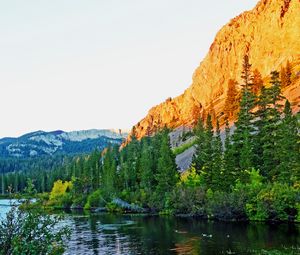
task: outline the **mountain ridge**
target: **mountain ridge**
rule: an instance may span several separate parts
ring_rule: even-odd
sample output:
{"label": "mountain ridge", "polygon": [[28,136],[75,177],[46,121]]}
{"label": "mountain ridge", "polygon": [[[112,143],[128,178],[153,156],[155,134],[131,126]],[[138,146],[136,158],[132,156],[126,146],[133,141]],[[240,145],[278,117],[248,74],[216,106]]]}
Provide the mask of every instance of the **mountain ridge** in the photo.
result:
{"label": "mountain ridge", "polygon": [[32,132],[16,137],[6,137],[0,139],[0,157],[14,157],[19,158],[34,157],[42,155],[53,155],[58,153],[67,154],[87,153],[97,148],[102,149],[110,144],[120,144],[127,135],[127,133],[123,133],[121,129],[117,131],[108,129],[92,129],[88,130],[84,130],[67,132],[61,130],[57,130],[48,132],[40,130]]}
{"label": "mountain ridge", "polygon": [[174,98],[169,98],[164,102],[151,108],[146,117],[135,125],[135,134],[139,138],[152,133],[165,126],[172,128],[183,126],[191,126],[195,123],[199,116],[203,116],[208,112],[212,112],[219,118],[224,119],[224,107],[226,94],[229,80],[232,79],[240,83],[240,78],[242,66],[242,61],[245,54],[249,55],[253,70],[258,68],[264,80],[268,80],[270,72],[276,69],[278,70],[289,61],[293,69],[293,84],[283,91],[285,96],[291,101],[294,111],[299,111],[300,93],[300,47],[299,43],[300,31],[300,0],[285,0],[281,1],[261,0],[257,4],[253,10],[247,11],[230,20],[217,34],[206,56],[194,72],[192,84],[185,90],[183,94]]}

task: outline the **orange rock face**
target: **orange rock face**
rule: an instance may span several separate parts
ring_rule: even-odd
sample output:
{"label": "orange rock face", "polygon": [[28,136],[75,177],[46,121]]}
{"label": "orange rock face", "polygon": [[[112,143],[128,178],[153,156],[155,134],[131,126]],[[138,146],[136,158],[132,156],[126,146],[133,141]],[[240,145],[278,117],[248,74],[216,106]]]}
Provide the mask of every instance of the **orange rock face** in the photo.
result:
{"label": "orange rock face", "polygon": [[271,71],[278,70],[288,62],[289,60],[292,66],[292,84],[284,90],[284,95],[291,101],[294,111],[299,111],[300,93],[300,0],[261,0],[252,11],[245,12],[233,19],[218,32],[211,46],[207,55],[193,74],[193,81],[189,88],[181,95],[173,99],[168,99],[164,102],[150,109],[149,114],[136,125],[136,133],[139,138],[151,133],[162,127],[167,126],[172,128],[184,125],[189,126],[194,124],[199,115],[212,110],[217,118],[222,118],[228,83],[229,79],[234,79],[240,83],[241,70],[242,66],[243,56],[248,53],[253,70],[258,69],[266,81]]}

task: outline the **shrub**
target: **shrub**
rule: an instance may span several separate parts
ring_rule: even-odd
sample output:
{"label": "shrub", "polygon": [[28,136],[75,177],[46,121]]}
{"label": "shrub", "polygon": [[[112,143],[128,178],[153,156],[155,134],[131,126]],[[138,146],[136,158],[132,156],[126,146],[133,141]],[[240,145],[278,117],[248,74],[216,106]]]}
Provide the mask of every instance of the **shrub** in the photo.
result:
{"label": "shrub", "polygon": [[48,206],[53,206],[57,207],[70,208],[72,204],[72,196],[70,192],[72,188],[72,183],[71,181],[67,182],[69,181],[62,182],[61,180],[57,180],[54,184],[49,197]]}
{"label": "shrub", "polygon": [[74,208],[84,208],[85,203],[86,205],[87,197],[84,195],[75,195],[77,196],[73,199],[73,203],[71,207]]}
{"label": "shrub", "polygon": [[297,195],[299,192],[292,187],[286,184],[275,183],[273,184],[269,184],[259,192],[256,196],[252,197],[250,201],[246,204],[246,209],[248,217],[252,220],[284,220],[282,221],[290,220],[295,218],[297,214],[296,204],[297,200]]}
{"label": "shrub", "polygon": [[196,140],[192,140],[192,141],[185,143],[178,147],[175,147],[173,150],[174,155],[176,156],[182,153],[193,146],[194,145],[196,144]]}
{"label": "shrub", "polygon": [[296,203],[297,214],[296,221],[296,222],[300,222],[300,203]]}
{"label": "shrub", "polygon": [[107,202],[106,207],[107,211],[113,213],[113,212],[116,213],[122,213],[123,211],[123,209],[119,207],[119,206],[112,202],[108,203]]}
{"label": "shrub", "polygon": [[173,192],[171,196],[172,204],[175,213],[178,214],[190,214],[196,216],[204,216],[206,215],[205,206],[205,192],[202,188],[196,187],[198,188],[179,185]]}
{"label": "shrub", "polygon": [[196,172],[195,166],[192,166],[190,169],[181,175],[181,181],[185,186],[192,187],[197,187],[201,186],[202,183],[203,185],[203,176],[202,176]]}
{"label": "shrub", "polygon": [[101,190],[97,190],[88,196],[86,204],[85,203],[84,209],[89,210],[92,208],[101,207],[105,206],[105,202],[102,196]]}
{"label": "shrub", "polygon": [[72,182],[71,181],[67,182],[69,181],[62,182],[61,180],[57,180],[54,184],[50,194],[50,200],[53,200],[58,199],[62,196],[64,196],[66,192],[71,190],[72,186]]}
{"label": "shrub", "polygon": [[53,255],[63,254],[65,247],[65,239],[69,237],[71,231],[66,227],[58,229],[56,227],[60,221],[60,217],[56,216],[45,215],[36,210],[23,211],[16,208],[17,207],[13,207],[7,214],[5,219],[0,224],[0,255],[38,254]]}
{"label": "shrub", "polygon": [[229,193],[217,191],[212,194],[211,199],[208,199],[207,203],[208,211],[210,215],[210,217],[220,220],[245,220],[247,219],[245,210],[246,200],[246,194],[242,192],[235,192]]}

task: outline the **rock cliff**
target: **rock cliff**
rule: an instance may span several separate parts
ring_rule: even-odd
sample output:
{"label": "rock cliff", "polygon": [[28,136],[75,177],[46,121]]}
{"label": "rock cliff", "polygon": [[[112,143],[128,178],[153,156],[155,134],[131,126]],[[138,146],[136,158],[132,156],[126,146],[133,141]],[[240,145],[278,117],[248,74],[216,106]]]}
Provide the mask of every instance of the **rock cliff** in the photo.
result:
{"label": "rock cliff", "polygon": [[208,112],[213,112],[215,116],[222,119],[228,84],[228,80],[232,79],[240,83],[241,70],[242,66],[243,56],[248,53],[253,70],[259,69],[265,82],[268,82],[268,77],[271,71],[278,70],[289,61],[292,67],[292,84],[284,90],[284,95],[291,101],[294,111],[299,111],[300,92],[300,0],[260,0],[253,10],[245,12],[233,19],[218,32],[211,46],[207,55],[193,74],[193,81],[189,88],[181,95],[173,99],[169,98],[164,102],[150,109],[149,114],[135,126],[136,134],[139,138],[151,133],[165,125],[172,128],[184,125],[187,126],[193,125],[200,114],[204,114]]}

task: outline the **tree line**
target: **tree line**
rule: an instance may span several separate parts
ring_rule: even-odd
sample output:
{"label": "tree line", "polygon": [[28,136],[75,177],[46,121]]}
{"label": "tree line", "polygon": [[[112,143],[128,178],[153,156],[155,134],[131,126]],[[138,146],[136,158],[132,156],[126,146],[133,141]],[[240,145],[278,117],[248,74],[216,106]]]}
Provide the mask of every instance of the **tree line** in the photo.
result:
{"label": "tree line", "polygon": [[[237,89],[238,83],[231,80],[229,83],[224,112],[227,118],[225,129],[221,130],[218,121],[213,125],[214,120],[211,113],[206,113],[204,119],[201,115],[192,133],[196,138],[196,150],[191,168],[180,176],[175,161],[175,155],[170,147],[169,130],[165,128],[150,136],[137,140],[134,128],[132,133],[131,142],[121,149],[117,146],[110,146],[102,151],[95,151],[87,156],[77,157],[67,164],[52,171],[36,171],[29,173],[16,173],[5,176],[7,185],[13,186],[17,178],[22,179],[23,186],[18,188],[19,192],[24,187],[34,185],[36,192],[52,192],[44,197],[48,204],[64,207],[78,207],[87,209],[106,206],[111,209],[118,209],[112,202],[115,197],[149,210],[164,213],[187,214],[216,219],[287,220],[300,220],[300,185],[299,122],[297,115],[293,115],[289,101],[284,98],[281,92],[283,83],[291,85],[291,69],[289,65],[280,72],[272,71],[269,84],[265,84],[258,70],[252,71],[248,56],[244,56],[241,90]],[[237,120],[231,128],[228,122],[236,115]]]}

